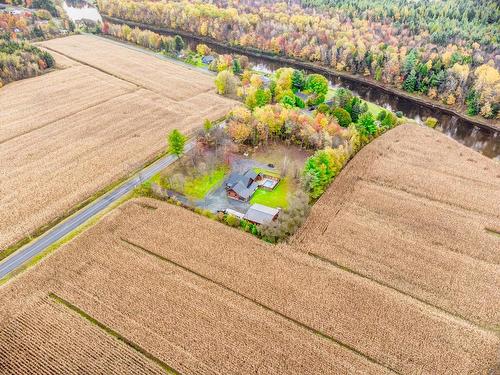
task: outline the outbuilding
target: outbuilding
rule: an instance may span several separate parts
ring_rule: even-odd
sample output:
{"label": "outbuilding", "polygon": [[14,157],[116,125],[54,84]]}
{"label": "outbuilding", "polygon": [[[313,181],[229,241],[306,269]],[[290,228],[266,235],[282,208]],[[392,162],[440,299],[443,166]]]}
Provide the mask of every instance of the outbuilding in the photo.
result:
{"label": "outbuilding", "polygon": [[260,204],[253,204],[248,210],[244,216],[244,220],[245,219],[255,224],[263,225],[261,224],[267,224],[277,219],[279,214],[280,210],[279,208],[274,208],[270,207]]}

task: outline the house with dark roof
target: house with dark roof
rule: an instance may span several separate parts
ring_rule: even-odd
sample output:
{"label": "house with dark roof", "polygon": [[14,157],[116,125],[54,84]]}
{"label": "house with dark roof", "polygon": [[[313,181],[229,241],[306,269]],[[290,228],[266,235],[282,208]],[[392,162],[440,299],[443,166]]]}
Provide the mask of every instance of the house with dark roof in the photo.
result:
{"label": "house with dark roof", "polygon": [[251,169],[249,169],[244,174],[236,173],[231,173],[231,174],[226,181],[225,186],[228,197],[237,200],[245,202],[249,201],[258,188],[270,191],[274,189],[281,179],[271,173],[262,172],[258,173]]}
{"label": "house with dark roof", "polygon": [[244,219],[248,221],[258,225],[267,224],[277,219],[278,215],[279,215],[280,209],[274,208],[259,204],[253,204],[248,210],[244,216]]}
{"label": "house with dark roof", "polygon": [[243,174],[236,173],[232,173],[226,181],[226,189],[230,198],[246,202],[251,198],[259,186],[258,182],[262,179],[261,175],[252,170],[248,170]]}

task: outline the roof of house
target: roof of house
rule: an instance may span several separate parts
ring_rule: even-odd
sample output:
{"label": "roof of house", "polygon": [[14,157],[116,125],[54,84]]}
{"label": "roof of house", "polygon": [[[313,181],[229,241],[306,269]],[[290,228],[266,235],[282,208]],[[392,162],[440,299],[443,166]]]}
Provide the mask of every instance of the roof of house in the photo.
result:
{"label": "roof of house", "polygon": [[236,172],[234,172],[230,174],[226,181],[226,186],[230,188],[237,184],[242,178],[242,175]]}
{"label": "roof of house", "polygon": [[248,170],[247,170],[243,176],[244,177],[250,179],[255,180],[255,179],[258,175],[254,170],[250,169]]}
{"label": "roof of house", "polygon": [[224,210],[224,213],[237,217],[241,219],[245,218],[244,217],[244,214],[238,211],[234,210],[230,208],[228,208]]}
{"label": "roof of house", "polygon": [[274,208],[259,204],[253,204],[248,210],[244,217],[246,219],[255,223],[261,224],[265,224],[271,222],[279,212],[281,210]]}
{"label": "roof of house", "polygon": [[254,182],[248,187],[245,186],[242,182],[243,181],[239,181],[230,189],[232,190],[239,196],[244,199],[248,199],[249,198],[254,194],[258,187],[258,184]]}
{"label": "roof of house", "polygon": [[250,187],[250,186],[254,181],[258,175],[255,171],[254,171],[250,169],[243,174],[242,174],[235,172],[230,174],[226,181],[226,187],[230,188],[234,188],[238,183],[241,183],[245,188]]}
{"label": "roof of house", "polygon": [[210,55],[206,55],[208,56],[203,56],[202,58],[202,62],[206,64],[209,64],[215,60],[215,57]]}

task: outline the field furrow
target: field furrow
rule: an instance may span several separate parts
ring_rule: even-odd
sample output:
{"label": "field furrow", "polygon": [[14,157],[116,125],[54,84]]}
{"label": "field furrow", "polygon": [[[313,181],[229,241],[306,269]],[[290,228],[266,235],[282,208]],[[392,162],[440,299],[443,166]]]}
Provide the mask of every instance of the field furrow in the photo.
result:
{"label": "field furrow", "polygon": [[[14,83],[0,90],[0,197],[0,212],[9,214],[0,214],[0,252],[20,240],[36,233],[37,229],[62,217],[77,205],[144,164],[166,148],[166,134],[175,128],[187,134],[202,126],[204,119],[216,120],[225,115],[235,102],[215,94],[212,75],[193,70],[187,66],[162,60],[103,39],[89,36],[73,36],[45,42],[58,45],[68,57],[62,57],[64,68],[39,77]],[[106,67],[92,68],[94,59],[97,66],[105,59],[119,72],[104,73]],[[78,60],[84,53],[87,66],[71,59],[73,53]],[[122,70],[128,72],[126,79],[117,78]],[[55,53],[56,60],[63,55]]]}
{"label": "field furrow", "polygon": [[[90,36],[78,35],[67,38],[44,41],[41,45],[71,58],[129,82],[134,83],[172,100],[178,101],[187,100],[198,94],[213,91],[213,83],[209,76],[193,68],[178,65],[173,62],[165,62],[153,56],[141,53],[112,41]],[[166,70],[166,65],[172,68]],[[177,89],[172,90],[173,86]]]}
{"label": "field furrow", "polygon": [[11,320],[8,325],[0,326],[0,374],[81,374],[83,368],[86,373],[99,374],[159,374],[164,373],[161,368],[115,338],[105,333],[72,311],[50,299],[47,295],[38,300],[28,309]]}
{"label": "field furrow", "polygon": [[453,367],[458,373],[470,368],[492,365],[499,342],[494,335],[394,291],[335,267],[324,265],[320,262],[298,253],[286,254],[292,250],[285,247],[278,251],[249,235],[241,233],[177,207],[148,200],[148,205],[157,205],[157,210],[145,209],[137,204],[127,204],[112,225],[115,238],[120,238],[177,263],[220,283],[249,298],[319,331],[400,372],[407,373],[422,369],[429,373],[439,373]]}
{"label": "field furrow", "polygon": [[500,228],[500,165],[474,152],[445,137],[433,137],[433,130],[402,125],[364,149],[346,168],[316,205],[293,245],[296,249],[316,255],[445,310],[481,326],[494,329],[500,326],[500,237],[487,233],[486,228]]}

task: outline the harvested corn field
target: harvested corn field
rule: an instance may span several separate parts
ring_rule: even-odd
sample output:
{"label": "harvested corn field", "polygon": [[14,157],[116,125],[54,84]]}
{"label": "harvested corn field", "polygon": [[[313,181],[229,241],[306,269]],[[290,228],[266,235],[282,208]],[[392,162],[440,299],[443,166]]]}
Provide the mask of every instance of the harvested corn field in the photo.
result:
{"label": "harvested corn field", "polygon": [[[164,373],[160,367],[149,361],[122,342],[108,335],[92,324],[84,320],[76,313],[45,295],[11,321],[7,328],[0,332],[0,374],[25,374],[29,373],[44,374],[79,374],[84,366],[86,373],[141,374],[160,374]],[[36,366],[33,362],[33,358],[40,358]],[[51,357],[52,361],[42,360]]]}
{"label": "harvested corn field", "polygon": [[316,204],[310,216],[293,243],[293,247],[395,289],[478,325],[499,329],[500,322],[500,236],[493,234],[500,231],[500,168],[499,164],[429,129],[409,125],[398,127],[362,150],[346,168],[328,191]]}
{"label": "harvested corn field", "polygon": [[[52,51],[68,56],[82,63],[87,64],[100,70],[124,80],[131,82],[141,87],[146,88],[163,96],[177,101],[190,99],[195,95],[205,92],[214,92],[213,77],[205,74],[195,68],[191,68],[179,63],[162,61],[156,57],[140,53],[117,42],[87,35],[77,35],[72,37],[55,39],[43,42],[41,45]],[[217,95],[210,95],[215,99]],[[165,68],[166,63],[169,69]]]}
{"label": "harvested corn field", "polygon": [[[47,42],[73,46],[71,51],[64,55],[55,53],[56,62],[62,61],[58,66],[63,69],[42,76],[14,83],[3,88],[0,92],[1,113],[0,120],[0,212],[10,214],[0,216],[0,251],[63,215],[98,191],[123,177],[153,158],[166,147],[166,134],[175,127],[187,134],[201,126],[205,118],[214,120],[226,114],[235,103],[215,94],[212,76],[166,61],[91,36],[75,36]],[[126,71],[129,63],[141,61],[142,70],[131,70],[125,79],[73,59],[72,53],[78,54],[74,42],[90,56],[104,55],[117,68],[121,63]],[[149,89],[151,81],[161,85],[161,90]],[[158,81],[144,73],[158,72]]]}
{"label": "harvested corn field", "polygon": [[[168,366],[183,374],[240,373],[282,374],[325,373],[390,373],[386,368],[291,320],[255,303],[248,298],[173,263],[159,259],[113,235],[114,228],[128,215],[138,210],[133,202],[125,206],[125,212],[115,211],[100,223],[47,259],[36,269],[23,275],[0,290],[0,298],[4,302],[0,307],[0,337],[13,336],[15,342],[8,341],[11,346],[17,347],[25,343],[25,350],[30,353],[43,344],[43,338],[35,337],[28,343],[17,330],[19,320],[29,319],[19,312],[30,308],[22,303],[37,304],[51,293],[77,307],[104,326],[108,327]],[[86,342],[90,346],[96,345],[92,339],[78,330],[79,323],[68,313],[64,322],[68,330],[75,329],[78,342]],[[36,369],[45,365],[47,358],[33,357],[23,364]],[[74,344],[63,340],[54,344],[54,351],[65,352]],[[159,213],[178,214],[183,218],[185,213],[181,208],[165,207],[174,211]],[[80,362],[82,367],[95,359],[89,355]],[[12,353],[0,351],[0,361],[7,361],[1,358]],[[139,207],[139,215],[142,211],[153,212],[147,208]]]}
{"label": "harvested corn field", "polygon": [[6,302],[0,308],[0,331],[11,329],[20,311],[25,311],[29,304],[53,293],[153,355],[158,360],[185,374],[204,373],[373,373],[487,373],[497,364],[500,339],[496,334],[384,286],[291,249],[287,246],[273,247],[247,234],[172,205],[148,199],[131,201],[112,212],[95,226],[75,239],[39,265],[0,289],[0,299]]}

